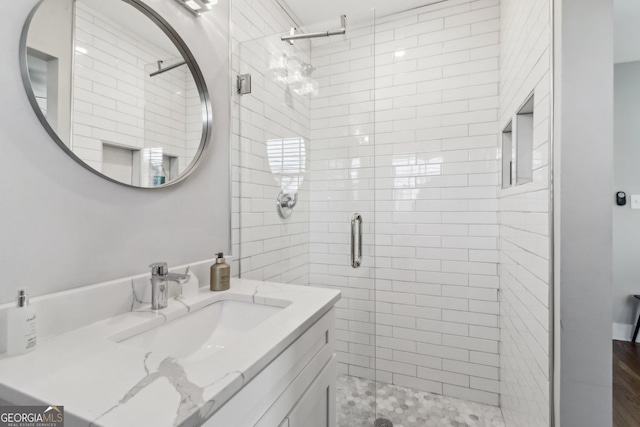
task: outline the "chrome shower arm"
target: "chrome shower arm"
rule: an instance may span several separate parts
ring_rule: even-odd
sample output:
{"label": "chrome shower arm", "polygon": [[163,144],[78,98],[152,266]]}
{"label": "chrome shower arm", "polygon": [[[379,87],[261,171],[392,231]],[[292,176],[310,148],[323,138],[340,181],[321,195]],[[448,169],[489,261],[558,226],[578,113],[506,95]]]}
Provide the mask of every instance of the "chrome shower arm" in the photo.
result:
{"label": "chrome shower arm", "polygon": [[165,68],[162,68],[162,61],[158,61],[158,71],[149,74],[150,77],[153,77],[169,71],[179,67],[187,64],[186,61],[183,61],[172,65]]}
{"label": "chrome shower arm", "polygon": [[312,33],[299,34],[295,34],[295,28],[291,28],[292,34],[280,36],[282,41],[286,41],[292,44],[294,40],[306,39],[323,37],[327,37],[335,35],[341,35],[346,34],[346,15],[340,15],[341,24],[341,28],[338,30],[329,31]]}

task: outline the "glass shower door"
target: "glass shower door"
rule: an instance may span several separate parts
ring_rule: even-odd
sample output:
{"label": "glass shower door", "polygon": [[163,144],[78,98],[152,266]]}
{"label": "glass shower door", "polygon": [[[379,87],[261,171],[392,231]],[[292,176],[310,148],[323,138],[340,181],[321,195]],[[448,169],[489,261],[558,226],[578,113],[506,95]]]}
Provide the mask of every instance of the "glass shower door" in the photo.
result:
{"label": "glass shower door", "polygon": [[318,96],[312,101],[311,140],[311,209],[310,284],[316,286],[328,286],[340,289],[342,298],[337,308],[336,339],[339,374],[337,388],[337,425],[341,427],[352,426],[372,427],[376,418],[376,371],[375,356],[376,348],[375,251],[374,134],[374,91],[375,83],[373,45],[373,13],[364,9],[361,16],[347,16],[347,35],[314,39],[312,43],[312,63],[317,69],[315,74],[320,85]]}
{"label": "glass shower door", "polygon": [[234,248],[238,274],[244,278],[332,288],[342,291],[342,298],[336,306],[336,352],[338,375],[335,392],[338,426],[373,426],[376,416],[376,375],[375,358],[376,352],[374,163],[374,98],[373,14],[367,10],[368,18],[358,17],[345,35],[297,41],[292,45],[280,40],[280,34],[243,42],[234,50],[233,70],[245,83],[251,75],[251,93],[235,96],[233,106],[234,128],[233,142],[234,176]]}
{"label": "glass shower door", "polygon": [[234,252],[237,256],[238,272],[243,278],[307,285],[309,281],[309,260],[310,170],[310,124],[311,104],[317,84],[310,76],[311,72],[309,44],[299,43],[293,46],[281,41],[278,35],[242,42],[234,53],[233,68],[238,77],[238,84],[246,94],[235,94],[233,109],[234,130],[233,141],[234,203]]}

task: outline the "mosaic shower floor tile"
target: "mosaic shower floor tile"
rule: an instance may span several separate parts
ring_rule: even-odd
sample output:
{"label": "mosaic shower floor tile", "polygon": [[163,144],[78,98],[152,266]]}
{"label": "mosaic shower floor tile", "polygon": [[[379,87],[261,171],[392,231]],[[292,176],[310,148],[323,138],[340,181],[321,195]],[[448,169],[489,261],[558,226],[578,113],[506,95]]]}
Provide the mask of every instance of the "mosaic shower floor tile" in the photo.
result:
{"label": "mosaic shower floor tile", "polygon": [[[353,377],[340,375],[337,385],[337,427],[372,427],[376,418],[383,417],[393,422],[394,427],[504,427],[504,423],[500,408],[471,402],[421,391],[415,391],[404,387],[380,383],[376,389],[376,382]],[[375,405],[374,398],[377,405],[377,414],[374,414]]]}

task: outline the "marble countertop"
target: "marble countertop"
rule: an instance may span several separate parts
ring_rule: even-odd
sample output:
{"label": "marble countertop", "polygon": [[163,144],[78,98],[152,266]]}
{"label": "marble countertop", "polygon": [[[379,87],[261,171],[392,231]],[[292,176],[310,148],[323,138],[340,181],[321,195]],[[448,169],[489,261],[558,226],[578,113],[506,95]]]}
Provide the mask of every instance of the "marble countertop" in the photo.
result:
{"label": "marble countertop", "polygon": [[[155,312],[146,304],[133,311],[119,315],[43,340],[33,352],[13,357],[0,354],[0,399],[16,404],[64,405],[66,425],[119,426],[135,425],[172,426],[193,426],[202,424],[278,355],[327,312],[340,299],[340,293],[335,290],[232,278],[231,290],[223,292],[211,292],[205,288],[192,298],[171,298],[168,308]],[[208,359],[195,361],[175,358],[118,344],[118,336],[139,328],[141,332],[183,316],[221,300],[234,300],[276,306],[284,308],[245,334],[243,339],[211,355]]]}

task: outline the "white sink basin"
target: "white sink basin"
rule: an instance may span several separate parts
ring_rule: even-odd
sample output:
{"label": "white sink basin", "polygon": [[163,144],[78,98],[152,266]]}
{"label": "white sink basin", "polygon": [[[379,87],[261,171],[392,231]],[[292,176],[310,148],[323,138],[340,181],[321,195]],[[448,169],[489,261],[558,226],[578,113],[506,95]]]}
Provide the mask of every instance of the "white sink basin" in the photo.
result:
{"label": "white sink basin", "polygon": [[282,307],[270,306],[230,300],[222,300],[150,330],[120,341],[119,344],[162,354],[180,359],[195,361],[206,359],[212,354],[224,348],[247,332],[258,326],[262,322],[280,311]]}

